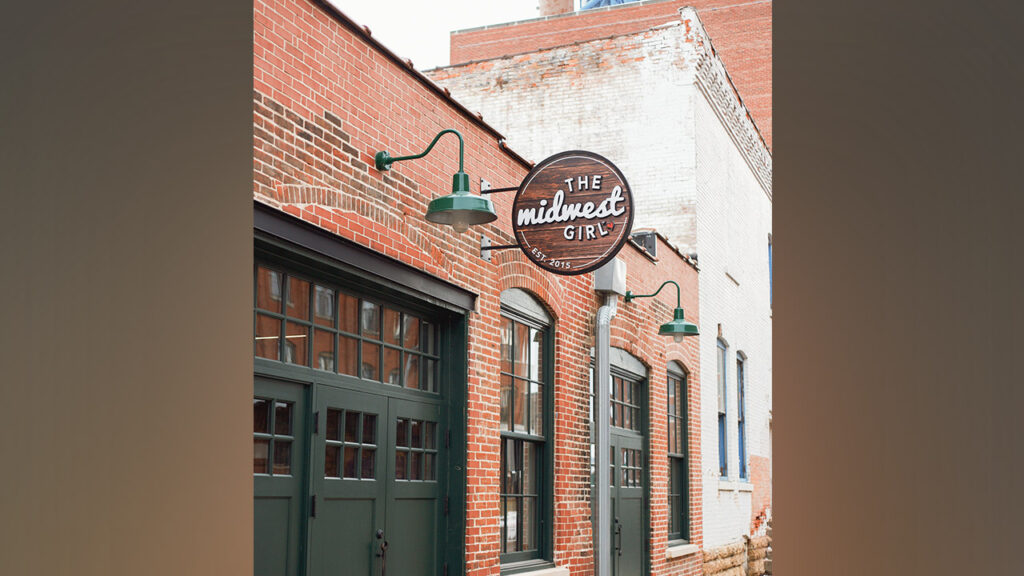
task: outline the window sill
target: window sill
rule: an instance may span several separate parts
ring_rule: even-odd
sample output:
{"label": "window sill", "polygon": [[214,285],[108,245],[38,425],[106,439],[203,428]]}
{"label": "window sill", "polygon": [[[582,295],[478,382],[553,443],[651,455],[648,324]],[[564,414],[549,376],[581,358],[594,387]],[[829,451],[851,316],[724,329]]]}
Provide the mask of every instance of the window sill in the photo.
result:
{"label": "window sill", "polygon": [[718,485],[718,491],[725,491],[748,492],[753,492],[753,484],[745,480],[725,478],[719,478]]}
{"label": "window sill", "polygon": [[694,554],[699,551],[699,547],[694,544],[677,544],[679,545],[669,546],[666,551],[666,559],[675,559]]}
{"label": "window sill", "polygon": [[554,566],[549,563],[532,568],[529,567],[530,561],[521,564],[519,563],[505,566],[501,572],[502,575],[511,574],[526,576],[570,576],[570,572],[567,568]]}

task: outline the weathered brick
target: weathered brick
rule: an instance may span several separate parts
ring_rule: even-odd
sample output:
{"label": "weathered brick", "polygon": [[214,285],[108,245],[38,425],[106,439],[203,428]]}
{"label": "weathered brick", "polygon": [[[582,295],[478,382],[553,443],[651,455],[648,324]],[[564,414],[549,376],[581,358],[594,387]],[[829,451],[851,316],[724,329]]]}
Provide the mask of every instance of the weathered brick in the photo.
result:
{"label": "weathered brick", "polygon": [[674,19],[683,6],[695,7],[739,91],[770,148],[772,139],[772,0],[650,0],[621,5],[610,8],[554,15],[566,12],[562,6],[541,7],[541,15],[548,17],[502,25],[495,25],[452,32],[450,43],[450,61],[452,65],[490,59],[646,30]]}

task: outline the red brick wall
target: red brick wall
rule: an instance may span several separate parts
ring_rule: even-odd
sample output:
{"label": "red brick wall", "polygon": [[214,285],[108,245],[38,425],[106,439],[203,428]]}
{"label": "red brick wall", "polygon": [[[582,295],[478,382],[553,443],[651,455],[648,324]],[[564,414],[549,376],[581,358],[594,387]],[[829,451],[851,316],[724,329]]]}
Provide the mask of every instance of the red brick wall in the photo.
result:
{"label": "red brick wall", "polygon": [[767,513],[771,506],[771,462],[768,457],[751,455],[749,463],[750,473],[750,480],[754,487],[751,508],[751,533],[757,532],[768,520]]}
{"label": "red brick wall", "polygon": [[[590,275],[562,277],[541,271],[516,250],[498,251],[491,263],[478,257],[480,232],[501,244],[512,243],[510,224],[512,193],[492,196],[500,220],[462,235],[422,219],[429,199],[450,192],[451,175],[456,169],[457,143],[451,135],[443,138],[426,158],[397,164],[385,174],[373,168],[373,153],[384,149],[396,155],[420,152],[440,129],[457,128],[466,139],[466,168],[476,193],[481,176],[498,187],[520,183],[529,166],[498,146],[496,133],[420,80],[418,74],[388,56],[355,27],[321,5],[307,0],[257,0],[255,4],[254,71],[254,194],[257,199],[339,235],[480,294],[475,312],[470,315],[467,426],[466,572],[475,576],[499,574],[498,490],[499,482],[499,294],[504,288],[519,287],[535,294],[555,316],[555,477],[554,560],[577,576],[592,574],[589,486],[588,375],[594,315],[599,304]],[[613,326],[613,343],[644,359],[650,370],[652,497],[651,555],[654,574],[699,574],[700,554],[666,563],[663,544],[667,527],[665,362],[677,359],[690,370],[692,529],[695,543],[702,543],[700,508],[701,501],[698,343],[695,337],[678,344],[657,335],[657,327],[670,318],[675,296],[667,291],[658,297],[621,305]],[[629,268],[629,289],[650,294],[664,278],[680,281],[687,317],[698,323],[697,271],[663,244],[656,264],[630,244],[620,252]]]}
{"label": "red brick wall", "polygon": [[678,10],[685,6],[694,6],[738,91],[770,148],[772,144],[772,0],[666,0],[625,5],[606,10],[585,11],[554,18],[534,20],[511,25],[451,33],[450,61],[452,65],[493,58],[644,30],[678,18]]}

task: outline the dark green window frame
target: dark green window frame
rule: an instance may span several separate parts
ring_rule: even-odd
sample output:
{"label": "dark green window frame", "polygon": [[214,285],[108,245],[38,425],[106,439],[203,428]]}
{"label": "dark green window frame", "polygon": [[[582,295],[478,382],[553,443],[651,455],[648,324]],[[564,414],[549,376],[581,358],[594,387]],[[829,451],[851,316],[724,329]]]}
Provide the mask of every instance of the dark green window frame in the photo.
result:
{"label": "dark green window frame", "polygon": [[[370,381],[439,394],[440,379],[439,327],[419,314],[401,309],[378,299],[356,294],[337,285],[258,260],[254,267],[254,353],[256,357],[326,371]],[[342,326],[341,301],[354,303],[354,326]],[[384,332],[386,316],[397,318],[398,331],[390,340]],[[354,357],[354,366],[350,369],[338,361],[343,345]],[[397,379],[384,374],[389,358],[397,359]],[[329,294],[330,310],[323,310],[324,294]],[[366,361],[368,353],[376,355],[376,363]],[[411,374],[416,374],[414,386],[408,381]],[[265,287],[268,293],[261,299],[260,290]],[[271,341],[276,341],[276,348],[266,345]],[[315,343],[329,341],[326,347]],[[295,293],[297,285],[303,293]]]}
{"label": "dark green window frame", "polygon": [[[501,313],[502,349],[499,355],[502,359],[500,372],[507,406],[505,417],[508,422],[501,423],[501,447],[499,517],[501,521],[499,548],[502,574],[513,574],[552,565],[553,424],[554,327],[549,316],[544,319],[507,303],[503,298]],[[534,548],[508,551],[506,538],[509,504],[514,503],[517,507],[515,528],[518,532],[516,542],[520,543],[523,536],[519,502],[535,501],[535,535],[531,538]],[[526,373],[521,375],[515,359],[517,327],[524,327],[527,334],[539,334],[543,340],[536,349],[528,345],[527,350],[529,355]],[[531,385],[541,386],[540,396],[542,409],[534,414],[535,404],[527,401],[521,420],[516,418],[517,383],[526,388],[528,398]],[[505,326],[510,322],[512,326],[511,338],[507,338]],[[539,352],[543,359],[534,365],[534,352]],[[531,469],[533,477],[528,483],[524,475]],[[505,359],[509,354],[512,360],[511,371]],[[520,428],[518,421],[526,425]]]}
{"label": "dark green window frame", "polygon": [[[609,415],[609,425],[634,432],[644,437],[644,458],[649,452],[649,442],[650,438],[648,422],[649,415],[646,406],[646,388],[647,383],[646,368],[640,365],[627,369],[613,362],[610,366]],[[588,406],[588,419],[590,484],[592,488],[596,477],[595,464],[595,449],[596,439],[594,429],[594,413],[596,402],[594,375],[595,365],[591,362],[588,372],[589,401]],[[610,477],[610,486],[617,486],[620,479],[616,478],[615,469],[616,463],[621,457],[612,448],[609,461],[611,470]],[[631,414],[628,424],[623,416],[628,410]],[[619,408],[619,416],[616,418],[616,404]],[[643,368],[644,374],[638,373],[637,368]]]}
{"label": "dark green window frame", "polygon": [[738,351],[736,361],[737,366],[736,370],[737,388],[737,450],[739,462],[739,478],[743,480],[748,480],[745,407],[746,401],[745,374],[746,374],[746,355],[742,352]]}
{"label": "dark green window frame", "polygon": [[727,478],[729,469],[728,462],[727,421],[727,356],[728,346],[722,339],[718,339],[716,352],[717,364],[717,415],[718,437],[719,476]]}
{"label": "dark green window frame", "polygon": [[642,433],[643,412],[641,382],[637,380],[618,375],[612,373],[610,393],[611,414],[610,425],[616,427],[630,430]]}
{"label": "dark green window frame", "polygon": [[293,475],[292,450],[295,439],[293,428],[293,414],[294,402],[263,396],[257,396],[253,399],[254,413],[254,476],[289,476]]}
{"label": "dark green window frame", "polygon": [[670,543],[687,543],[690,539],[689,512],[688,428],[688,373],[682,365],[670,361],[667,372],[667,392],[668,470],[669,526],[667,538]]}
{"label": "dark green window frame", "polygon": [[[649,370],[640,359],[619,348],[611,347],[609,369],[611,380],[608,408],[610,412],[609,425],[621,429],[612,435],[622,434],[621,430],[625,430],[627,435],[634,434],[642,437],[642,450],[633,452],[628,458],[621,449],[617,451],[614,445],[609,446],[609,482],[610,488],[625,487],[638,487],[643,489],[645,502],[649,502],[651,495],[651,479],[648,459],[651,453],[651,417],[648,400]],[[594,410],[596,410],[595,369],[592,357],[589,373],[589,420],[590,452],[591,526],[594,531],[593,516],[596,474],[595,463],[596,437],[594,425]],[[639,407],[637,418],[630,418],[630,425],[626,427],[615,425],[616,379],[623,380],[622,389],[626,390],[633,386],[632,399],[626,393],[618,396],[623,405]],[[651,542],[649,532],[645,528],[642,552],[644,570],[650,570],[650,557],[647,552]],[[641,525],[647,527],[651,525],[650,506],[644,506]],[[596,530],[593,535],[592,545],[596,546]],[[629,470],[625,478],[622,470]]]}

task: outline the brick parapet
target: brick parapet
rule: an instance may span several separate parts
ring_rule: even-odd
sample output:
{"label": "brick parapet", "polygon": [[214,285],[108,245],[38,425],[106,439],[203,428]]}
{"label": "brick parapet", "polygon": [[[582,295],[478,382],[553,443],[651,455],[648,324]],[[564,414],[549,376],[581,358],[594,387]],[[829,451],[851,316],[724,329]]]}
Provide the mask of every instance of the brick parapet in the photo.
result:
{"label": "brick parapet", "polygon": [[681,7],[692,6],[698,12],[738,89],[744,104],[750,111],[768,147],[772,141],[772,0],[650,0],[604,8],[451,32],[450,42],[450,64],[457,65],[529,52],[617,35],[639,32],[676,19]]}

